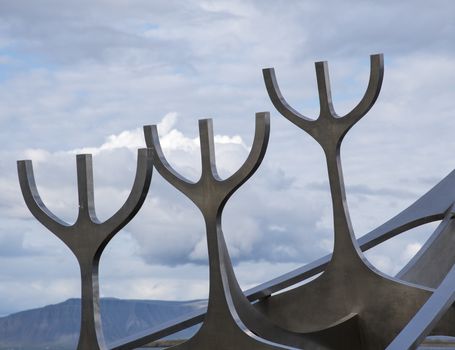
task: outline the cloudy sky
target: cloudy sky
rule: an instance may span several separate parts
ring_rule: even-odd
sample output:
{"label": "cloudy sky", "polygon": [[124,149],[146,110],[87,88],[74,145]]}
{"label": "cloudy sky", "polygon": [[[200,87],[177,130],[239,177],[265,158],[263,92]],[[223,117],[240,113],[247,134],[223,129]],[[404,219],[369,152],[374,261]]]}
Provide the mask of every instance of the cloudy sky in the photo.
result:
{"label": "cloudy sky", "polygon": [[[175,169],[195,181],[200,173],[197,119],[213,118],[216,137],[216,154],[220,175],[227,176],[238,169],[247,156],[254,133],[254,112],[270,110],[272,130],[268,151],[260,170],[229,200],[223,218],[224,230],[242,287],[248,288],[330,252],[333,244],[331,205],[323,154],[314,140],[283,118],[274,109],[267,96],[262,79],[261,68],[275,67],[283,94],[296,109],[309,116],[318,116],[318,105],[314,61],[329,60],[334,103],[339,115],[347,112],[357,104],[366,87],[369,71],[369,55],[380,52],[385,54],[385,76],[381,95],[370,113],[350,131],[343,144],[342,155],[349,206],[356,235],[361,236],[405,208],[455,168],[455,60],[454,1],[277,1],[209,1],[83,0],[77,1],[41,0],[31,1],[0,0],[0,156],[0,315],[79,297],[79,273],[75,258],[63,244],[35,220],[25,206],[18,185],[15,162],[19,159],[33,159],[37,184],[44,202],[56,215],[69,222],[76,220],[77,206],[75,153],[93,153],[96,209],[100,218],[105,220],[121,206],[128,195],[134,177],[137,148],[144,147],[142,125],[158,123],[165,154]],[[154,172],[149,196],[137,217],[111,241],[103,254],[100,269],[101,295],[121,298],[188,299],[207,297],[207,254],[202,217],[190,202]],[[366,254],[379,269],[390,274],[396,273],[431,233],[434,223],[400,236]]]}

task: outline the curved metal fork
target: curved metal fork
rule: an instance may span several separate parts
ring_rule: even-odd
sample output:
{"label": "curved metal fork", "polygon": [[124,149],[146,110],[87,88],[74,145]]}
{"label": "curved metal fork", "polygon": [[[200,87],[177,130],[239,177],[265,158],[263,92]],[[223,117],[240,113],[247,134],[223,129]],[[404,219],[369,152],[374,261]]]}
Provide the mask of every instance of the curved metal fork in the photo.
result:
{"label": "curved metal fork", "polygon": [[278,85],[274,69],[270,68],[263,69],[263,75],[267,91],[272,102],[276,109],[287,119],[308,133],[322,145],[322,139],[325,139],[330,131],[326,127],[326,123],[322,122],[325,119],[335,119],[331,123],[332,127],[337,129],[337,132],[332,134],[337,137],[337,142],[346,134],[348,130],[364,116],[371,108],[379,95],[382,84],[384,71],[384,63],[382,54],[370,55],[370,73],[369,82],[365,93],[360,102],[346,115],[341,117],[337,115],[334,109],[332,101],[329,75],[327,62],[315,62],[320,105],[320,113],[318,118],[312,119],[305,116],[290,106],[283,96]]}
{"label": "curved metal fork", "polygon": [[192,182],[181,175],[169,164],[162,150],[156,125],[144,126],[144,133],[147,146],[154,150],[154,164],[161,176],[189,198],[200,208],[204,206],[202,198],[196,194],[204,183],[209,182],[213,182],[222,194],[221,197],[231,194],[246,181],[251,177],[258,167],[264,156],[266,150],[270,132],[270,117],[268,112],[256,113],[255,126],[255,134],[252,146],[249,154],[243,165],[231,176],[224,180],[220,179],[217,172],[214,148],[213,128],[211,119],[204,119],[199,121],[199,129],[201,145],[201,151],[202,171],[200,179],[196,182]]}
{"label": "curved metal fork", "polygon": [[39,195],[34,177],[32,162],[28,160],[17,161],[19,180],[23,196],[27,206],[36,219],[40,222],[66,244],[78,260],[81,276],[81,324],[78,350],[106,349],[99,310],[98,267],[100,258],[103,250],[113,236],[132,219],[144,202],[150,185],[152,174],[152,153],[150,149],[139,149],[135,181],[129,196],[123,206],[110,218],[104,222],[100,222],[96,217],[94,199],[92,160],[91,155],[77,155],[77,173],[78,185],[79,213],[75,223],[69,224],[60,219],[47,208]]}
{"label": "curved metal fork", "polygon": [[[200,179],[194,183],[179,175],[170,165],[165,158],[160,145],[156,126],[148,126],[144,127],[147,145],[155,151],[155,165],[162,176],[190,199],[200,210],[205,220],[209,260],[209,277],[210,281],[209,298],[207,313],[201,328],[191,339],[175,348],[180,350],[193,349],[209,350],[216,349],[289,349],[304,339],[298,334],[284,331],[266,320],[249,302],[241,290],[236,279],[232,264],[225,242],[221,226],[222,211],[228,199],[256,170],[264,157],[269,136],[269,113],[256,113],[256,124],[255,135],[250,153],[245,162],[236,173],[223,181],[218,175],[216,165],[213,129],[211,120],[199,120],[199,126],[202,170]],[[217,334],[232,334],[221,343]],[[289,344],[289,338],[293,338],[294,344]],[[255,332],[258,328],[265,332]],[[317,349],[328,349],[322,346]]]}

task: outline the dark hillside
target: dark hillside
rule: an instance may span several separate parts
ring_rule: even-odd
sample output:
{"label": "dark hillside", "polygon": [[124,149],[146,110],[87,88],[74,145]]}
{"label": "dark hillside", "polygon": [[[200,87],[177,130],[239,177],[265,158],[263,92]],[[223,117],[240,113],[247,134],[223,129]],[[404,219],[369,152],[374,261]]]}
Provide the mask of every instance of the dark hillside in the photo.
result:
{"label": "dark hillside", "polygon": [[[21,350],[48,349],[76,349],[80,323],[80,299],[70,299],[64,302],[36,309],[24,311],[0,318],[0,349]],[[123,300],[111,298],[106,298],[101,300],[102,319],[105,338],[107,343],[139,332],[156,325],[204,307],[206,303],[205,301],[169,301],[147,300]],[[192,336],[194,329],[179,334],[179,338]]]}

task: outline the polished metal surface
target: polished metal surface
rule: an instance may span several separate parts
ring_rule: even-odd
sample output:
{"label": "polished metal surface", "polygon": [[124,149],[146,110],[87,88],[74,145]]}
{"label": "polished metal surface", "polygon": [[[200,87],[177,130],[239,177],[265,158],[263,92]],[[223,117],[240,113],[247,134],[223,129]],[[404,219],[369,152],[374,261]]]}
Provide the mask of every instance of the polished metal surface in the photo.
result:
{"label": "polished metal surface", "polygon": [[108,242],[132,219],[139,210],[147,195],[152,175],[152,152],[148,149],[139,149],[138,154],[136,177],[130,194],[123,206],[110,218],[102,223],[98,220],[95,213],[92,162],[91,155],[77,155],[77,175],[79,206],[78,216],[74,224],[66,223],[54,215],[44,204],[39,195],[34,177],[32,164],[31,160],[22,160],[17,163],[20,185],[25,202],[35,218],[65,243],[75,256],[79,264],[81,276],[81,322],[80,335],[77,350],[87,350],[106,349],[101,323],[99,306],[98,267],[101,255]]}

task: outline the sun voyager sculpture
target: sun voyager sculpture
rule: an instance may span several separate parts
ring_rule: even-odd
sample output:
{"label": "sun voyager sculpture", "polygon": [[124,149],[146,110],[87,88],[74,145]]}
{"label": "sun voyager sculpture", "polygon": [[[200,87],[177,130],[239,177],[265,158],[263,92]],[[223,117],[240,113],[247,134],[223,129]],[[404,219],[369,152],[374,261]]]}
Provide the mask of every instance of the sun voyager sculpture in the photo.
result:
{"label": "sun voyager sculpture", "polygon": [[[217,173],[211,119],[199,120],[202,172],[198,182],[189,181],[173,169],[162,152],[156,126],[143,126],[147,148],[138,150],[137,171],[132,190],[124,205],[108,220],[100,223],[95,214],[92,163],[91,155],[77,155],[77,170],[79,213],[75,223],[69,224],[56,217],[41,200],[35,182],[31,160],[20,160],[17,165],[22,194],[29,209],[36,219],[65,243],[78,260],[81,274],[81,328],[77,350],[116,349],[133,349],[200,323],[201,327],[192,338],[171,348],[179,350],[341,349],[392,350],[416,349],[429,335],[455,336],[455,310],[451,307],[455,297],[455,260],[454,237],[455,173],[450,174],[412,205],[379,227],[357,240],[353,231],[346,199],[340,155],[341,144],[348,132],[373,106],[381,89],[384,67],[382,54],[371,55],[369,82],[364,96],[354,109],[342,117],[337,115],[332,102],[327,62],[315,63],[321,113],[315,118],[308,118],[290,106],[280,92],[274,69],[263,69],[263,75],[268,95],[279,113],[315,140],[322,148],[327,166],[334,220],[334,248],[331,254],[247,291],[242,291],[236,279],[221,225],[223,208],[233,193],[255,173],[266,153],[270,128],[269,112],[257,113],[254,140],[250,153],[243,165],[230,177],[222,180]],[[153,167],[173,186],[189,198],[200,211],[205,222],[209,261],[209,296],[207,309],[155,327],[135,336],[107,345],[103,337],[99,306],[98,267],[101,254],[109,242],[139,211],[149,191]],[[370,264],[363,252],[407,230],[435,220],[442,220],[427,242],[408,264],[394,277],[385,275]],[[317,275],[312,281],[278,294],[274,293]]]}

